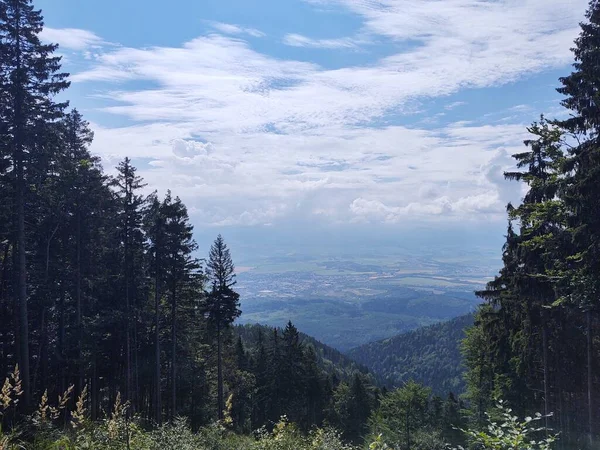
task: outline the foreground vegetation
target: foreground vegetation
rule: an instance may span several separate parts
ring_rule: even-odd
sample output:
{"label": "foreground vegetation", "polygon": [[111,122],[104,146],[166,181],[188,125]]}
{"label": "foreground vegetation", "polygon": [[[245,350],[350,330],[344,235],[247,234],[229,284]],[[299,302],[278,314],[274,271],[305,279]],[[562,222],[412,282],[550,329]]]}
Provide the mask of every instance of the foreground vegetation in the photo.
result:
{"label": "foreground vegetation", "polygon": [[[72,402],[72,387],[59,397],[56,404],[51,404],[45,392],[36,412],[29,417],[17,416],[17,406],[23,394],[19,368],[6,380],[0,392],[0,418],[11,430],[5,434],[0,427],[0,450],[15,450],[19,449],[40,450],[112,449],[117,450],[346,450],[357,450],[361,448],[344,442],[342,434],[331,427],[316,428],[304,433],[284,416],[270,429],[263,427],[250,434],[243,435],[232,431],[231,405],[229,401],[224,420],[193,432],[186,419],[177,417],[172,422],[157,427],[143,422],[139,417],[130,415],[129,405],[122,403],[119,393],[111,411],[104,418],[94,421],[89,420],[89,403],[85,387],[71,410],[69,406]],[[442,434],[434,428],[422,409],[427,406],[427,389],[415,383],[410,383],[407,387],[397,391],[391,396],[383,398],[382,405],[370,419],[370,432],[363,447],[373,450],[411,449],[416,450],[442,450],[452,448],[442,438]],[[486,428],[481,431],[468,430],[452,427],[459,435],[454,438],[467,444],[456,449],[491,450],[549,450],[556,437],[543,427],[532,426],[534,422],[545,419],[540,415],[520,421],[500,401],[495,412],[501,422],[495,421],[489,414]],[[421,409],[417,416],[412,412]]]}

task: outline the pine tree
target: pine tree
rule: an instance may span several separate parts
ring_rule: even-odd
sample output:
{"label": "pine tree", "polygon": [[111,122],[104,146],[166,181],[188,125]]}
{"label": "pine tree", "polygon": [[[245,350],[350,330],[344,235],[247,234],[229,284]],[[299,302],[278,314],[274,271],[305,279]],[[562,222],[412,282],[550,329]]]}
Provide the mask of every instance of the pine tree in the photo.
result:
{"label": "pine tree", "polygon": [[34,140],[40,125],[60,119],[66,104],[54,102],[53,98],[56,94],[68,87],[67,74],[60,72],[60,57],[52,56],[58,45],[42,44],[38,36],[43,26],[43,21],[40,11],[35,10],[30,0],[5,0],[0,3],[0,55],[3,73],[0,79],[0,95],[3,99],[0,108],[1,131],[3,135],[0,139],[10,150],[10,163],[12,171],[15,238],[14,247],[17,253],[17,287],[19,340],[19,363],[23,381],[24,399],[23,404],[26,410],[30,405],[31,392],[30,381],[29,323],[28,316],[26,219],[25,203],[27,195],[27,177],[31,169],[30,164],[36,145]]}

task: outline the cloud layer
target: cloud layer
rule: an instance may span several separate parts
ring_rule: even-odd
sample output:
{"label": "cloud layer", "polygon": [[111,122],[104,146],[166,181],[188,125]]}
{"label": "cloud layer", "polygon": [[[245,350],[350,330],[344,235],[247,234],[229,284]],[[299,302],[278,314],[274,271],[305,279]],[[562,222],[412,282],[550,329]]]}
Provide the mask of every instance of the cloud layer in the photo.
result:
{"label": "cloud layer", "polygon": [[[255,50],[243,37],[265,37],[263,31],[231,24],[211,23],[212,32],[175,47],[131,48],[105,45],[86,68],[75,73],[72,81],[91,86],[112,104],[101,109],[133,124],[111,128],[95,122],[96,139],[93,149],[111,164],[126,154],[139,162],[142,174],[153,187],[172,189],[190,205],[197,222],[222,226],[269,224],[298,217],[315,217],[319,220],[393,223],[414,220],[485,220],[502,216],[507,200],[518,201],[521,188],[504,183],[501,172],[513,164],[509,156],[520,148],[525,129],[522,123],[450,123],[443,126],[407,126],[421,103],[471,89],[502,86],[532,74],[567,65],[572,60],[569,50],[585,7],[586,0],[499,0],[494,2],[479,0],[309,0],[322,6],[348,9],[363,19],[360,34],[328,40],[290,33],[274,38],[287,45],[340,51],[346,49],[367,51],[373,40],[382,40],[393,46],[390,54],[369,65],[351,65],[332,70],[311,61],[279,58]],[[63,47],[84,52],[103,43],[95,34],[81,30],[51,30],[43,37],[61,43]],[[447,101],[445,112],[465,107],[464,101]]]}

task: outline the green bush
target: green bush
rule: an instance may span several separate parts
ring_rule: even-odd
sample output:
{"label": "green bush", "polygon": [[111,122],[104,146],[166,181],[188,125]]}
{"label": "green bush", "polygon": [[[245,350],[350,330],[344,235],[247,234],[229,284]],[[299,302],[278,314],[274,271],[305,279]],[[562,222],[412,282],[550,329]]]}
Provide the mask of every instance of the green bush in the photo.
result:
{"label": "green bush", "polygon": [[[504,405],[503,401],[499,401],[497,407],[501,421],[496,421],[492,419],[490,415],[486,413],[487,419],[487,425],[486,429],[481,431],[469,430],[462,430],[468,438],[469,444],[468,448],[474,450],[551,450],[553,444],[557,439],[557,435],[551,434],[543,427],[536,427],[534,424],[546,418],[538,413],[534,417],[530,417],[520,420],[512,414],[512,410]],[[464,450],[462,446],[457,448],[461,450]]]}

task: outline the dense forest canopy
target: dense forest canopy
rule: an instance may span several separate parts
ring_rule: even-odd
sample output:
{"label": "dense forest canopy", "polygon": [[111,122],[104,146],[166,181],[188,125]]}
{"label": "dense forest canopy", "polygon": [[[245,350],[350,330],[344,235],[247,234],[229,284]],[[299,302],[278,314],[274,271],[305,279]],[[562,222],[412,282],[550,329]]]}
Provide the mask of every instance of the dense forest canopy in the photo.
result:
{"label": "dense forest canopy", "polygon": [[[0,433],[0,448],[186,448],[224,448],[351,448],[344,442],[376,449],[443,449],[447,442],[476,449],[551,448],[554,439],[550,428],[560,432],[561,448],[597,448],[600,441],[600,315],[600,133],[600,1],[592,1],[574,48],[574,72],[559,81],[567,119],[551,120],[544,117],[530,127],[524,150],[514,156],[518,168],[505,175],[528,189],[521,205],[507,205],[509,221],[500,274],[478,295],[484,300],[463,343],[466,394],[462,399],[448,390],[461,390],[456,342],[462,319],[355,350],[357,357],[369,365],[380,366],[396,389],[379,388],[367,370],[342,355],[302,336],[290,321],[284,329],[231,326],[240,313],[233,257],[220,234],[210,249],[198,249],[186,205],[173,193],[143,195],[145,184],[128,157],[119,163],[115,176],[105,175],[99,159],[89,152],[94,133],[80,112],[56,98],[69,87],[68,75],[62,71],[56,45],[40,42],[43,18],[30,0],[0,0],[0,275],[0,374],[8,376],[0,392],[1,429],[17,433],[20,444],[13,444],[13,436]],[[371,354],[402,352],[398,359],[370,362]],[[437,385],[435,394],[413,378]],[[414,369],[415,360],[428,361],[422,369]],[[542,421],[541,429],[531,428],[531,421]],[[519,422],[513,413],[529,417]]]}
{"label": "dense forest canopy", "polygon": [[461,342],[465,336],[465,330],[473,325],[473,314],[468,314],[446,322],[425,327],[389,338],[360,346],[351,350],[348,355],[372,370],[374,374],[383,385],[389,387],[398,387],[411,380],[416,381],[429,387],[438,395],[444,395],[450,392],[458,395],[463,393],[465,388],[463,359],[461,355]]}

